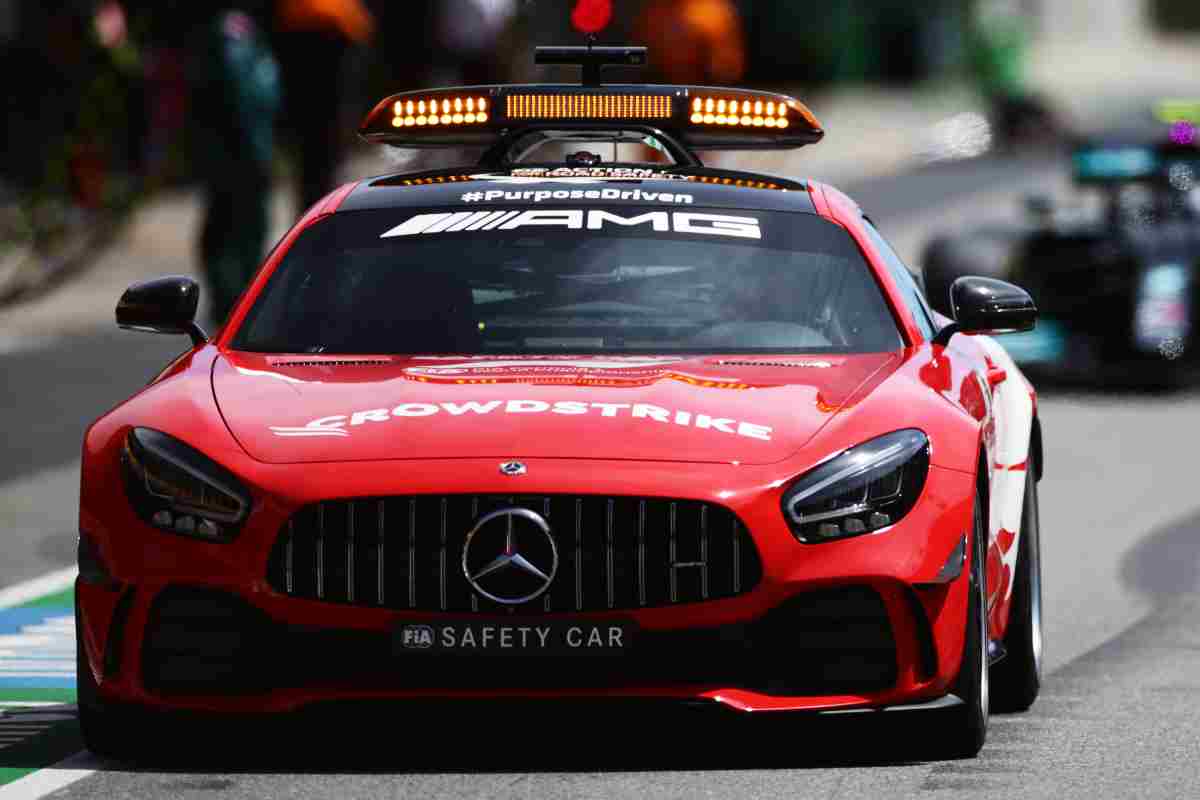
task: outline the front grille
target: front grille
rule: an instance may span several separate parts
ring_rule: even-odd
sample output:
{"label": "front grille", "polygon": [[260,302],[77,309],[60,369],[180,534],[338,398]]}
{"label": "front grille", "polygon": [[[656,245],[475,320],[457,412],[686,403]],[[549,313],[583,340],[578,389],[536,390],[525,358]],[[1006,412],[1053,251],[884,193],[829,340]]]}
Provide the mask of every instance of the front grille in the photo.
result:
{"label": "front grille", "polygon": [[558,571],[548,591],[520,607],[521,612],[590,612],[657,607],[731,597],[751,590],[761,578],[761,562],[752,541],[736,515],[722,506],[696,501],[653,498],[556,495],[532,496],[463,495],[418,496],[326,501],[300,509],[285,525],[269,559],[267,579],[274,590],[288,596],[340,604],[428,611],[495,613],[508,608],[478,595],[466,580],[461,567],[466,535],[481,516],[499,508],[516,507],[533,510],[548,522],[558,550]]}

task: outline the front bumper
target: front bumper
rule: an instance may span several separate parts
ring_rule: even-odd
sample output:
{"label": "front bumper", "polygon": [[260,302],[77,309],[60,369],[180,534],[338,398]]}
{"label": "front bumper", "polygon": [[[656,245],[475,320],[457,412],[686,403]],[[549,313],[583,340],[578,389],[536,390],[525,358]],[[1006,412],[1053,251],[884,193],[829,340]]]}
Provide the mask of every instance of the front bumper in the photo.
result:
{"label": "front bumper", "polygon": [[[414,663],[395,651],[392,634],[402,622],[436,622],[437,614],[341,605],[282,596],[267,585],[266,567],[270,551],[289,513],[315,498],[293,491],[272,494],[288,501],[262,504],[234,544],[214,545],[158,532],[140,523],[118,500],[89,504],[86,490],[82,526],[114,580],[103,584],[81,582],[77,588],[85,653],[104,700],[156,708],[217,712],[286,711],[323,701],[527,699],[621,697],[716,703],[742,711],[784,711],[880,708],[941,698],[948,692],[961,658],[966,602],[965,578],[938,585],[933,579],[970,526],[974,476],[932,466],[922,500],[900,523],[874,535],[819,545],[797,544],[778,511],[781,487],[761,486],[696,496],[694,485],[722,486],[722,481],[691,477],[689,494],[674,475],[654,486],[656,494],[721,502],[736,512],[750,531],[763,563],[763,577],[751,591],[728,599],[614,613],[612,617],[631,621],[645,634],[635,655],[597,658],[503,658],[441,657],[437,663]],[[621,488],[594,481],[588,489],[614,492]],[[626,491],[633,466],[622,465]],[[366,496],[382,492],[366,485]]]}

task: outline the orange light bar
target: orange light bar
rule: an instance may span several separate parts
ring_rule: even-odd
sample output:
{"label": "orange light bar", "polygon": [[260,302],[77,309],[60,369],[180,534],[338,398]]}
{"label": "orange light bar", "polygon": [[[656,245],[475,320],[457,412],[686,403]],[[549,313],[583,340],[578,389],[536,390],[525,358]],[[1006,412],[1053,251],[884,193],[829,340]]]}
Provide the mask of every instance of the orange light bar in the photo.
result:
{"label": "orange light bar", "polygon": [[688,119],[692,124],[710,126],[728,126],[744,128],[764,128],[782,130],[802,121],[810,129],[820,130],[820,123],[802,103],[782,96],[764,101],[763,97],[732,94],[723,96],[698,93],[693,95]]}
{"label": "orange light bar", "polygon": [[552,132],[606,130],[628,124],[628,131],[658,132],[677,162],[688,162],[690,149],[787,149],[815,143],[825,135],[818,121],[801,102],[785,95],[747,89],[641,84],[594,86],[531,85],[515,86],[496,85],[424,90],[392,95],[379,102],[361,123],[360,134],[369,141],[405,147],[493,146],[543,129]]}
{"label": "orange light bar", "polygon": [[727,185],[746,188],[767,189],[779,190],[785,187],[772,182],[742,179],[735,179],[727,177],[692,175],[681,176],[681,180],[709,184]]}
{"label": "orange light bar", "polygon": [[511,119],[668,119],[673,115],[672,98],[668,95],[658,95],[561,93],[563,94],[509,94],[506,99],[506,116]]}
{"label": "orange light bar", "polygon": [[449,125],[476,125],[486,123],[489,119],[487,98],[477,95],[466,96],[441,94],[437,96],[427,97],[416,97],[395,101],[392,106],[391,126],[395,128]]}
{"label": "orange light bar", "polygon": [[421,178],[403,179],[399,181],[402,185],[408,186],[427,185],[439,184],[451,182],[462,182],[475,180],[469,175],[446,175]]}

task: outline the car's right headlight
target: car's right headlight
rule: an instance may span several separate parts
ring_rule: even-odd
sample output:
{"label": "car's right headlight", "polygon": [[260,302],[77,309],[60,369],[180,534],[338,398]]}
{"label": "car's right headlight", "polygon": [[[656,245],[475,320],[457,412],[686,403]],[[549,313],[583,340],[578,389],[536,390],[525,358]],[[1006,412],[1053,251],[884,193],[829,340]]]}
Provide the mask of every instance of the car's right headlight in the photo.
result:
{"label": "car's right headlight", "polygon": [[147,428],[133,428],[126,437],[122,458],[129,500],[138,516],[155,527],[192,537],[213,541],[230,541],[249,512],[251,501],[249,493],[231,473],[206,456],[175,438],[159,431]]}
{"label": "car's right headlight", "polygon": [[802,542],[815,543],[861,535],[876,531],[895,523],[912,509],[925,483],[929,465],[929,440],[923,432],[912,428],[887,434],[852,447],[816,467],[796,480],[782,498],[783,513],[793,533]]}

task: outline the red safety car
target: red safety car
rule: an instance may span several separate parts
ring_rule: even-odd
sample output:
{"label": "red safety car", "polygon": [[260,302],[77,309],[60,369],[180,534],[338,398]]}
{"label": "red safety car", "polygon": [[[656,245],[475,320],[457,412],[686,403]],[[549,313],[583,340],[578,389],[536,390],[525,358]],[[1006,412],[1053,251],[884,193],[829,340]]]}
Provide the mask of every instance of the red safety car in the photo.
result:
{"label": "red safety car", "polygon": [[[741,89],[599,83],[602,65],[643,59],[638,48],[549,49],[541,59],[584,63],[582,85],[476,86],[401,94],[383,100],[363,122],[365,139],[401,147],[485,147],[476,167],[369,178],[339,188],[307,212],[274,249],[221,330],[210,339],[196,325],[197,284],[181,276],[131,286],[116,308],[121,327],[191,335],[194,345],[138,393],[91,424],[83,445],[78,586],[79,713],[87,747],[104,754],[138,754],[131,714],[286,711],[322,701],[646,698],[770,713],[915,709],[935,753],[973,756],[984,742],[989,711],[1027,709],[1039,691],[1042,634],[1036,485],[1043,466],[1034,389],[989,334],[1031,328],[1036,311],[1025,291],[994,279],[963,277],[953,286],[955,320],[932,314],[914,278],[852,199],[817,182],[704,168],[696,149],[799,147],[824,135],[808,108],[788,96]],[[604,155],[632,143],[660,162],[605,163]]]}

